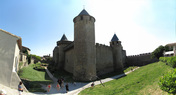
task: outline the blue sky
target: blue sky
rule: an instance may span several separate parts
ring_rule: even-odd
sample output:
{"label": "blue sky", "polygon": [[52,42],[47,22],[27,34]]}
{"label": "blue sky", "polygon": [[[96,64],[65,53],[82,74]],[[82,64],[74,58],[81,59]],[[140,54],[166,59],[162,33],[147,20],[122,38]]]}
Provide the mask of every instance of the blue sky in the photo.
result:
{"label": "blue sky", "polygon": [[127,55],[131,55],[143,53],[151,52],[160,45],[164,45],[168,43],[176,42],[176,0],[0,0],[0,28],[18,36],[22,37],[22,42],[23,46],[29,47],[32,54],[41,55],[39,56],[45,55],[52,54],[53,50],[56,45],[56,42],[61,39],[62,35],[65,34],[69,40],[73,41],[74,37],[73,18],[77,16],[82,10],[85,4],[85,8],[90,15],[94,16],[96,20],[95,25],[96,42],[103,44],[108,45],[114,33],[115,33],[121,41],[123,46],[127,53]]}

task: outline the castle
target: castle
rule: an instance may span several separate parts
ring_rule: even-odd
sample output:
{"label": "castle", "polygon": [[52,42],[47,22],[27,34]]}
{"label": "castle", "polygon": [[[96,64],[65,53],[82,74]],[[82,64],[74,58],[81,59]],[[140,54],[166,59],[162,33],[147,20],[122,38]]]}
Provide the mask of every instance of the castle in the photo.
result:
{"label": "castle", "polygon": [[121,42],[116,35],[115,33],[112,39],[111,38],[110,46],[106,46],[101,44],[95,43],[95,27],[94,22],[95,24],[95,19],[93,16],[89,15],[87,11],[83,9],[78,16],[77,16],[73,19],[74,25],[74,41],[68,41],[64,33],[60,41],[57,41],[57,45],[54,49],[53,52],[53,56],[54,64],[57,69],[63,69],[73,74],[73,76],[74,80],[81,81],[89,81],[97,79],[97,75],[100,75],[115,71],[119,71],[122,70],[126,61],[126,52],[123,48],[121,44]]}

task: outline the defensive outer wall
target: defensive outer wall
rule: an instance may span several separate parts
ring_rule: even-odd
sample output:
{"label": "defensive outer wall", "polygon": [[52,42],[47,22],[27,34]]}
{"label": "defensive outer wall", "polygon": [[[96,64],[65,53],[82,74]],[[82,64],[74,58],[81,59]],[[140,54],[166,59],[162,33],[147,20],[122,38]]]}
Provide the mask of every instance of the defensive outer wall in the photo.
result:
{"label": "defensive outer wall", "polygon": [[[114,71],[113,56],[113,52],[111,47],[109,46],[104,45],[102,44],[96,43],[96,69],[97,75],[100,75],[105,74],[109,72],[113,72]],[[69,72],[72,73],[73,71],[73,67],[74,57],[71,55],[74,55],[74,51],[75,50],[71,49],[67,51],[65,55],[66,55],[65,62],[65,64],[64,69]],[[124,50],[122,52],[123,54],[122,59],[125,66],[126,60],[126,51]],[[66,60],[68,59],[71,61]]]}
{"label": "defensive outer wall", "polygon": [[128,56],[127,55],[127,60],[126,65],[129,66],[141,66],[149,64],[155,62],[159,61],[158,60],[157,58],[151,58],[151,54],[153,53],[143,53],[143,54]]}

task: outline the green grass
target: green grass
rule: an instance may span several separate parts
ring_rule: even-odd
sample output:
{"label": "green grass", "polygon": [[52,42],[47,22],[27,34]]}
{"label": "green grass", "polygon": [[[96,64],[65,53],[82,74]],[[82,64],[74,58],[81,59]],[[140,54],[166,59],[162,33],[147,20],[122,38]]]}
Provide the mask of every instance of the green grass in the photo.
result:
{"label": "green grass", "polygon": [[128,75],[123,77],[119,79],[116,79],[112,81],[105,83],[104,82],[105,87],[101,85],[98,85],[93,88],[88,88],[80,92],[79,95],[169,95],[165,92],[161,91],[158,85],[159,79],[162,75],[166,73],[170,70],[173,69],[161,62],[156,62],[158,63],[153,63],[142,67],[129,74]]}
{"label": "green grass", "polygon": [[[63,70],[59,70],[61,71],[55,71],[54,73],[54,77],[59,78],[64,78],[65,80],[65,82],[74,82],[73,77],[72,79],[73,74],[70,73]],[[132,69],[137,68],[137,66],[131,66],[131,67],[125,68],[124,71],[125,72],[122,71],[120,72],[110,72],[110,73],[99,76],[100,79],[102,79],[114,76],[119,74],[123,74],[121,73],[127,72],[131,70],[131,68],[134,68]]]}
{"label": "green grass", "polygon": [[41,66],[46,63],[35,63],[37,64],[33,64],[33,68],[37,70],[45,70],[44,66]]}
{"label": "green grass", "polygon": [[39,84],[47,84],[52,82],[52,81],[49,77],[45,71],[46,70],[41,70],[39,71],[32,68],[36,67],[36,66],[35,64],[31,64],[27,67],[25,67],[20,70],[19,73],[20,78],[23,80],[24,84],[25,84],[29,85],[26,87],[30,87],[27,89],[31,92],[45,92],[45,90],[41,89],[41,85]]}
{"label": "green grass", "polygon": [[106,78],[113,77],[113,76],[125,73],[129,71],[131,71],[131,69],[134,69],[138,67],[136,66],[132,66],[124,68],[124,70],[123,71],[113,72],[112,72],[99,76],[100,79],[105,79]]}
{"label": "green grass", "polygon": [[131,71],[133,69],[137,68],[137,66],[131,66],[124,69],[124,71],[125,73]]}

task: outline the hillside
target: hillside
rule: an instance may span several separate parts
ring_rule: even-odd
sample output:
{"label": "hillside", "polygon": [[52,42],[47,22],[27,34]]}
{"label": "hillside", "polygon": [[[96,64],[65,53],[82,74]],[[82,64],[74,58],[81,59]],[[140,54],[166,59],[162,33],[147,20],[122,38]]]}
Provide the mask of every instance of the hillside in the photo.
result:
{"label": "hillside", "polygon": [[101,86],[103,85],[98,85],[93,88],[88,88],[82,91],[81,92],[79,95],[169,95],[165,92],[161,91],[158,85],[158,82],[161,76],[166,73],[170,70],[172,69],[172,68],[168,66],[161,62],[157,62],[155,63],[154,63],[144,66],[122,78],[105,83],[104,82],[105,87]]}

